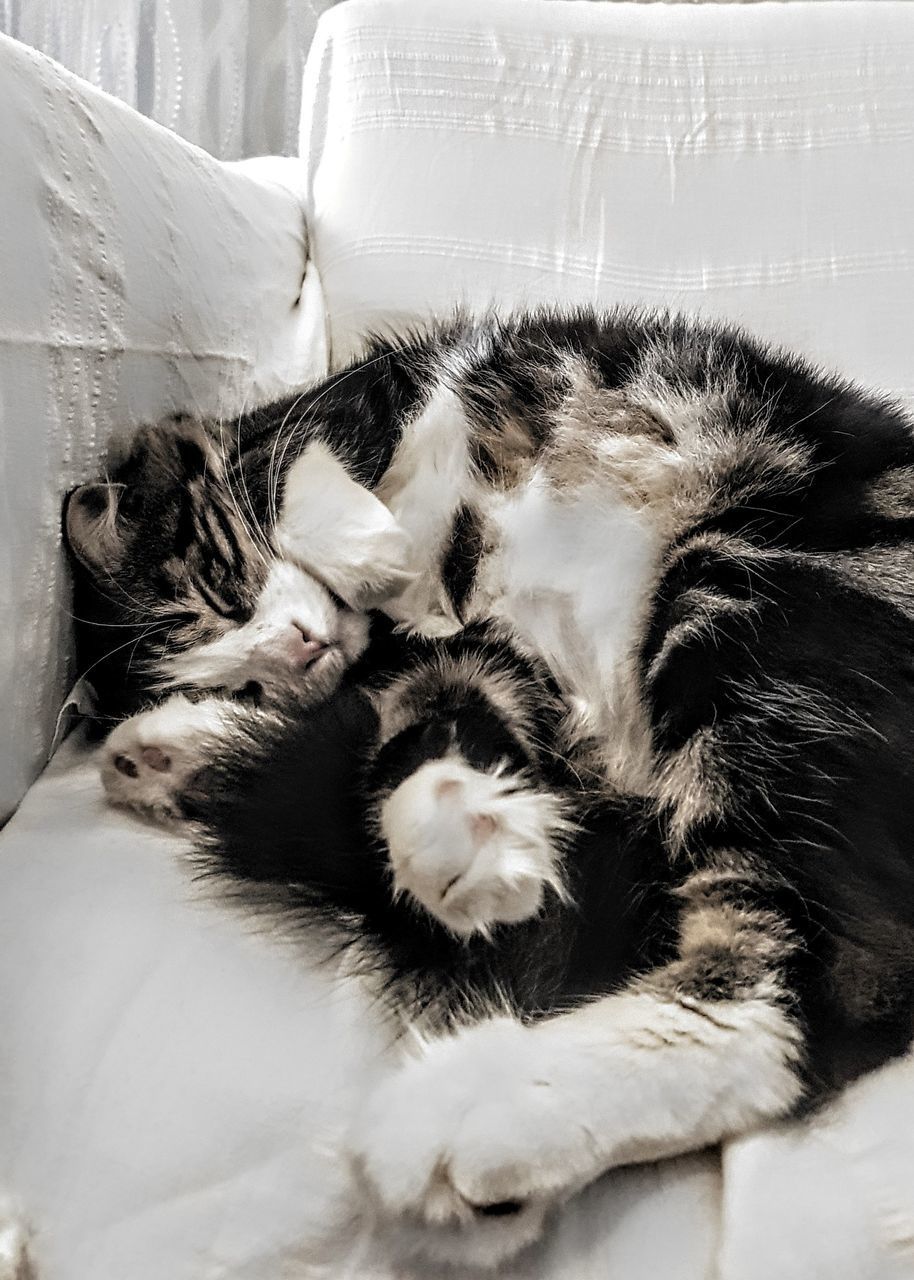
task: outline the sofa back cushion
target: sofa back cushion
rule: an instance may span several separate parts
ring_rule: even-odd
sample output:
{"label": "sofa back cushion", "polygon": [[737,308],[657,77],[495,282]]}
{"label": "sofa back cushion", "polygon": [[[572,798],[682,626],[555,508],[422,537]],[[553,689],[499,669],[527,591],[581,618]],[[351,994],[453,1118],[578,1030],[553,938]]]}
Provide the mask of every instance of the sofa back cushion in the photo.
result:
{"label": "sofa back cushion", "polygon": [[343,360],[365,329],[446,309],[456,303],[638,303],[722,315],[903,397],[914,397],[914,364],[908,351],[914,313],[914,5],[904,3],[679,4],[556,3],[538,0],[353,0],[323,16],[305,78],[302,148],[309,170],[309,220],[330,315],[334,362]]}

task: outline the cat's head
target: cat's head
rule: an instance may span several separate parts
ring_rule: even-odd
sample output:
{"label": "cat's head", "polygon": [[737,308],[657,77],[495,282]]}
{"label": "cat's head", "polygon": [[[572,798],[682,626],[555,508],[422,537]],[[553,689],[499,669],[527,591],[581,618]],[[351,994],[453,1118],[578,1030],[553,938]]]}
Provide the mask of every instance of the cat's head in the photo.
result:
{"label": "cat's head", "polygon": [[69,495],[65,509],[65,536],[74,561],[79,666],[95,687],[103,715],[129,715],[154,696],[174,688],[216,690],[255,700],[291,694],[304,702],[328,696],[367,645],[368,619],[345,605],[300,567],[280,556],[263,528],[264,512],[255,510],[243,481],[229,473],[215,444],[199,424],[178,423],[141,430],[126,457],[112,468],[105,483],[82,485]]}

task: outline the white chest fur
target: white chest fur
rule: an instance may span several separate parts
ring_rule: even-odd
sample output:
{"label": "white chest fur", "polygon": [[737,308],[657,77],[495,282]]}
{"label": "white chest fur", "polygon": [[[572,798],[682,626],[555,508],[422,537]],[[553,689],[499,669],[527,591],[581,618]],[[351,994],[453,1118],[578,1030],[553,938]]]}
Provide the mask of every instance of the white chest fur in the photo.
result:
{"label": "white chest fur", "polygon": [[618,478],[618,459],[595,454],[596,472],[558,483],[547,463],[534,466],[522,482],[506,492],[490,490],[474,475],[469,458],[470,428],[458,396],[443,382],[434,389],[417,417],[407,426],[393,462],[376,493],[407,538],[412,582],[386,611],[425,634],[448,634],[460,628],[440,579],[441,563],[457,512],[467,502],[482,513],[491,549],[482,563],[471,611],[505,621],[526,647],[546,662],[580,712],[582,732],[603,744],[602,763],[608,779],[629,792],[649,787],[650,749],[634,665],[658,571],[664,541],[655,512]]}
{"label": "white chest fur", "polygon": [[406,534],[411,548],[409,569],[416,574],[415,581],[387,611],[426,634],[448,634],[460,628],[440,581],[439,570],[443,549],[451,533],[455,515],[476,488],[470,472],[468,449],[469,426],[457,395],[443,383],[434,388],[419,415],[407,425],[393,461],[376,492]]}
{"label": "white chest fur", "polygon": [[612,484],[598,477],[569,493],[555,489],[541,472],[535,470],[529,482],[506,495],[494,496],[489,503],[495,548],[484,566],[480,584],[480,601],[486,612],[509,623],[526,645],[543,659],[580,708],[582,730],[605,742],[604,763],[608,778],[628,790],[646,788],[650,749],[639,699],[634,665],[660,563],[662,540],[648,509],[631,507]]}
{"label": "white chest fur", "polygon": [[600,743],[601,764],[608,780],[629,793],[650,788],[650,742],[638,691],[637,652],[658,574],[665,539],[650,506],[633,504],[629,493],[613,481],[611,470],[567,487],[557,485],[541,467],[534,467],[526,480],[506,493],[483,488],[469,468],[466,425],[458,406],[442,391],[410,428],[382,487],[374,496],[351,481],[342,465],[321,445],[311,446],[291,469],[283,513],[284,552],[311,569],[345,598],[367,599],[385,585],[388,613],[425,634],[448,634],[461,626],[447,600],[440,573],[442,555],[458,509],[469,501],[483,514],[490,548],[481,565],[471,611],[506,622],[524,646],[547,664],[580,714],[580,733]]}

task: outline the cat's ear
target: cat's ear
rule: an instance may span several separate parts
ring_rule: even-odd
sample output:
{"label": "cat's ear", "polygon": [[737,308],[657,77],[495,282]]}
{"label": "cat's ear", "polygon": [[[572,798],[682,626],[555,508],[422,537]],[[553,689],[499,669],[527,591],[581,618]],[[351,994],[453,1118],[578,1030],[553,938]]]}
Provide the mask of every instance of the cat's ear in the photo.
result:
{"label": "cat's ear", "polygon": [[139,430],[135,439],[133,450],[133,464],[144,483],[169,488],[186,485],[205,478],[220,478],[223,473],[222,457],[215,441],[200,422],[187,418],[177,418]]}
{"label": "cat's ear", "polygon": [[64,526],[67,542],[75,558],[94,574],[111,572],[119,564],[124,548],[123,527],[118,518],[118,508],[126,486],[120,484],[96,483],[83,485],[71,492],[66,501]]}

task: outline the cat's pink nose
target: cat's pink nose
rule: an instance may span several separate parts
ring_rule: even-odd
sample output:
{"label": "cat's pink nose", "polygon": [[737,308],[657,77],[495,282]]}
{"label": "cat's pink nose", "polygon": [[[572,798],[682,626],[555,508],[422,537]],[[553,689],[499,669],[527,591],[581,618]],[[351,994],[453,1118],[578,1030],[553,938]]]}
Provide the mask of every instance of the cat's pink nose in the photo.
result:
{"label": "cat's pink nose", "polygon": [[292,623],[287,635],[286,650],[289,658],[293,664],[299,667],[305,667],[310,665],[314,662],[327,650],[329,646],[327,641],[316,638],[298,623]]}

